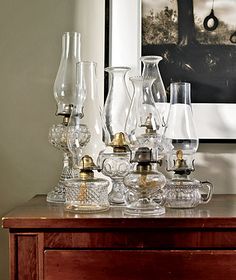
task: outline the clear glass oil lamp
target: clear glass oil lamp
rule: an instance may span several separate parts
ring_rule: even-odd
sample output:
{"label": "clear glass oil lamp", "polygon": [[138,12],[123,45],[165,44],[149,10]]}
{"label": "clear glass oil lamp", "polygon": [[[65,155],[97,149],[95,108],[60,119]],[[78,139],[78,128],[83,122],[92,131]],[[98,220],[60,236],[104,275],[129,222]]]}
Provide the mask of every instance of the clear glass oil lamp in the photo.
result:
{"label": "clear glass oil lamp", "polygon": [[94,176],[94,172],[97,168],[94,163],[92,158],[86,154],[81,160],[80,166],[79,178],[67,180],[65,184],[66,184],[66,191],[65,210],[74,213],[89,213],[100,212],[105,211],[109,209],[108,192],[109,181],[101,178],[97,178]]}
{"label": "clear glass oil lamp", "polygon": [[62,37],[62,51],[60,64],[54,84],[54,95],[57,105],[57,110],[56,115],[62,115],[63,119],[62,123],[52,126],[49,131],[49,142],[64,153],[63,164],[63,168],[58,184],[47,194],[47,201],[54,203],[65,203],[65,192],[64,181],[77,176],[76,171],[73,170],[72,157],[67,146],[67,128],[71,112],[73,105],[77,105],[80,101],[83,102],[83,94],[76,86],[76,64],[80,59],[80,34],[76,32],[65,32]]}
{"label": "clear glass oil lamp", "polygon": [[170,108],[164,135],[166,145],[167,165],[167,171],[173,171],[174,173],[172,179],[168,180],[164,188],[165,204],[166,207],[175,208],[192,208],[201,203],[206,203],[211,199],[213,186],[210,182],[201,182],[195,179],[190,178],[191,171],[194,171],[194,161],[199,141],[196,133],[194,124],[191,104],[190,83],[182,82],[177,83],[171,83],[170,90]]}
{"label": "clear glass oil lamp", "polygon": [[112,188],[109,194],[109,200],[110,204],[118,205],[119,204],[124,204],[125,200],[124,199],[125,190],[126,188],[123,182],[123,178],[129,173],[130,169],[130,154],[127,141],[126,142],[124,133],[120,132],[115,134],[113,138],[113,141],[109,144],[105,150],[101,152],[98,159],[98,163],[101,169],[101,172],[106,176],[110,177],[112,181]]}
{"label": "clear glass oil lamp", "polygon": [[125,122],[127,117],[131,101],[129,93],[127,87],[125,78],[127,73],[132,68],[126,67],[108,67],[104,70],[109,73],[109,88],[108,95],[104,107],[103,114],[103,118],[108,135],[109,139],[105,139],[106,144],[111,142],[113,139],[115,134],[124,131]]}
{"label": "clear glass oil lamp", "polygon": [[133,83],[134,91],[130,107],[125,126],[125,132],[129,140],[129,145],[132,152],[132,159],[139,147],[146,147],[152,150],[153,158],[156,159],[161,156],[162,146],[162,137],[160,133],[161,121],[158,110],[155,105],[151,91],[151,87],[154,79],[145,79],[139,76],[137,77],[131,77],[130,80]]}
{"label": "clear glass oil lamp", "polygon": [[164,188],[165,206],[171,208],[178,208],[182,209],[187,208],[193,208],[201,204],[205,204],[209,202],[212,196],[213,186],[210,182],[206,181],[202,182],[192,178],[190,178],[189,174],[190,170],[189,170],[185,160],[183,158],[183,154],[182,150],[178,150],[176,156],[177,158],[175,162],[176,169],[173,177],[171,180],[167,180],[167,182]]}
{"label": "clear glass oil lamp", "polygon": [[[157,161],[153,161],[151,149],[145,147],[141,147],[136,151],[134,160],[133,160],[136,164],[133,171],[124,177],[124,183],[127,188],[125,197],[126,201],[126,207],[124,213],[128,215],[145,216],[161,215],[165,213],[165,207],[161,206],[160,191],[164,186],[166,182],[166,178],[161,172],[155,171],[152,167],[152,163]],[[159,200],[160,203],[155,202],[154,198],[158,194]]]}

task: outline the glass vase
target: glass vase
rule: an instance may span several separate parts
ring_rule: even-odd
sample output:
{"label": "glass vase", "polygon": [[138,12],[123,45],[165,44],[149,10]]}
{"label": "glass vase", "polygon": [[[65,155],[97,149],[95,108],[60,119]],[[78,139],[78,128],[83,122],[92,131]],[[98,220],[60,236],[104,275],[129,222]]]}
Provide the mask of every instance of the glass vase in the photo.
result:
{"label": "glass vase", "polygon": [[109,73],[109,89],[108,93],[104,107],[103,114],[103,119],[105,123],[105,127],[108,133],[109,139],[105,139],[105,143],[110,143],[113,139],[115,134],[120,132],[124,132],[124,128],[130,105],[131,99],[126,84],[125,77],[127,73],[132,68],[126,67],[109,67],[104,70]]}
{"label": "glass vase", "polygon": [[160,115],[162,122],[162,126],[164,127],[167,118],[168,112],[168,106],[166,93],[163,81],[160,72],[159,67],[159,63],[163,58],[160,56],[143,56],[139,59],[142,61],[143,65],[142,76],[145,78],[153,78],[154,80],[153,84],[152,85],[152,90],[153,98]]}
{"label": "glass vase", "polygon": [[57,110],[56,115],[70,115],[70,105],[76,103],[76,87],[75,89],[76,81],[76,63],[80,61],[80,34],[76,32],[65,32],[62,37],[62,51],[60,63],[54,85],[54,96],[57,103]]}

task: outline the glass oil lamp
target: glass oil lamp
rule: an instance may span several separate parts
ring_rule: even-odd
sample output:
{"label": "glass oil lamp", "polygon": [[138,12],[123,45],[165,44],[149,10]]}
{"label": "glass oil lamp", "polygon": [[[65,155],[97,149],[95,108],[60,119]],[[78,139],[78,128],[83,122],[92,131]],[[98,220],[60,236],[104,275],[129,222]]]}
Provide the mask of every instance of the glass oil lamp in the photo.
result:
{"label": "glass oil lamp", "polygon": [[[153,169],[152,164],[154,162],[152,155],[152,150],[146,147],[141,147],[136,151],[135,156],[133,161],[136,163],[134,170],[124,177],[124,183],[127,188],[127,191],[125,196],[126,200],[126,205],[125,214],[130,215],[143,216],[147,216],[160,215],[165,213],[165,207],[161,206],[162,200],[160,197],[160,191],[164,186],[166,182],[165,176],[161,173]],[[155,197],[158,193],[159,201],[160,203],[155,202]]]}
{"label": "glass oil lamp", "polygon": [[207,181],[201,182],[195,179],[190,178],[189,174],[190,172],[187,165],[185,160],[183,158],[183,153],[181,149],[176,152],[175,171],[174,175],[171,180],[167,180],[164,190],[165,202],[165,206],[171,208],[181,208],[179,209],[188,208],[193,208],[201,204],[205,204],[209,202],[212,196],[213,189],[213,185]]}
{"label": "glass oil lamp", "polygon": [[112,181],[112,188],[109,194],[109,200],[110,204],[118,205],[119,204],[124,204],[125,200],[124,199],[125,189],[126,189],[123,182],[123,178],[129,173],[130,169],[130,154],[127,141],[126,142],[124,133],[120,132],[115,134],[112,142],[108,145],[106,149],[100,153],[98,160],[101,171],[104,175],[110,177]]}
{"label": "glass oil lamp", "polygon": [[168,180],[164,189],[165,203],[165,207],[176,208],[192,208],[201,203],[206,203],[211,199],[212,193],[212,184],[209,182],[201,182],[195,179],[191,179],[190,176],[191,172],[194,171],[194,159],[199,143],[194,124],[191,104],[190,87],[190,83],[182,82],[177,83],[172,83],[170,87],[170,109],[164,135],[166,145],[167,165],[167,171],[173,171],[174,173],[172,179]]}
{"label": "glass oil lamp", "polygon": [[89,213],[100,212],[105,211],[109,209],[108,192],[109,181],[101,178],[97,178],[94,176],[94,172],[97,168],[94,163],[92,158],[86,154],[81,160],[79,168],[79,178],[71,179],[66,181],[66,193],[65,210],[74,213]]}
{"label": "glass oil lamp", "polygon": [[64,117],[61,124],[53,125],[49,132],[49,142],[55,147],[64,152],[63,165],[63,169],[59,181],[47,195],[47,201],[54,203],[65,203],[65,190],[64,181],[77,176],[76,172],[72,166],[72,157],[67,146],[67,127],[73,106],[83,102],[83,95],[81,91],[78,91],[76,84],[76,64],[80,59],[80,34],[76,32],[65,32],[62,37],[62,51],[60,64],[54,84],[54,95],[57,105],[57,110],[56,115],[60,115]]}
{"label": "glass oil lamp", "polygon": [[125,126],[125,132],[128,137],[129,141],[129,145],[132,152],[132,160],[134,156],[136,151],[141,147],[146,147],[152,150],[152,154],[154,159],[158,159],[161,155],[162,147],[162,138],[160,132],[161,122],[160,118],[159,113],[155,105],[151,89],[152,84],[154,80],[153,78],[149,78],[145,79],[139,76],[137,77],[131,77],[130,80],[133,83],[134,91],[130,107]]}

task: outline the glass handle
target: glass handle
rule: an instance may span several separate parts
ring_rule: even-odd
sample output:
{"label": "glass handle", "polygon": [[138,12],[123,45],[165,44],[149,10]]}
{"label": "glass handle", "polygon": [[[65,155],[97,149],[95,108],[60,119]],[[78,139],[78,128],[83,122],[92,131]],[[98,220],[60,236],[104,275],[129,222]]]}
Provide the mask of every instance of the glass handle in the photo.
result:
{"label": "glass handle", "polygon": [[202,187],[206,188],[207,190],[207,192],[202,193],[201,196],[202,201],[200,201],[204,204],[207,203],[211,200],[213,191],[213,185],[208,181],[205,181],[201,182]]}

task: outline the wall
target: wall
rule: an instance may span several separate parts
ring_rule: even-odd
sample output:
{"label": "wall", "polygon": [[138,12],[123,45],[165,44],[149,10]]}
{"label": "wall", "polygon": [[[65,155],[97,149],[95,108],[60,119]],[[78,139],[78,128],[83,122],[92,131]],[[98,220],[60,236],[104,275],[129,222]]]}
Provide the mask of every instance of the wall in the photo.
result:
{"label": "wall", "polygon": [[[104,6],[104,0],[4,0],[0,0],[0,117],[0,217],[16,206],[28,200],[37,193],[47,193],[57,181],[61,168],[61,153],[52,147],[48,142],[48,131],[50,126],[55,123],[61,122],[61,118],[55,117],[56,106],[53,96],[53,85],[60,61],[61,49],[61,36],[66,31],[77,31],[82,33],[82,60],[95,60],[98,64],[99,92],[103,95],[103,52],[104,20],[103,16]],[[8,248],[7,231],[0,229],[0,280],[8,280]],[[94,42],[97,43],[94,49]]]}
{"label": "wall", "polygon": [[[93,60],[98,62],[99,91],[102,95],[103,84],[104,12],[104,0],[7,0],[0,0],[0,84],[1,88],[0,95],[0,131],[1,135],[0,142],[0,216],[2,216],[12,208],[26,201],[36,194],[41,193],[47,193],[57,181],[61,167],[61,154],[49,145],[47,138],[49,126],[60,121],[53,115],[56,109],[52,88],[60,59],[61,49],[61,36],[63,32],[75,30],[82,33],[82,59],[87,60]],[[235,183],[236,175],[234,171],[236,167],[236,144],[225,145],[206,144],[200,146],[197,156],[197,169],[194,176],[200,179],[207,179],[213,182],[215,187],[215,193],[236,193]],[[0,230],[0,280],[8,280],[8,255],[7,230]]]}

